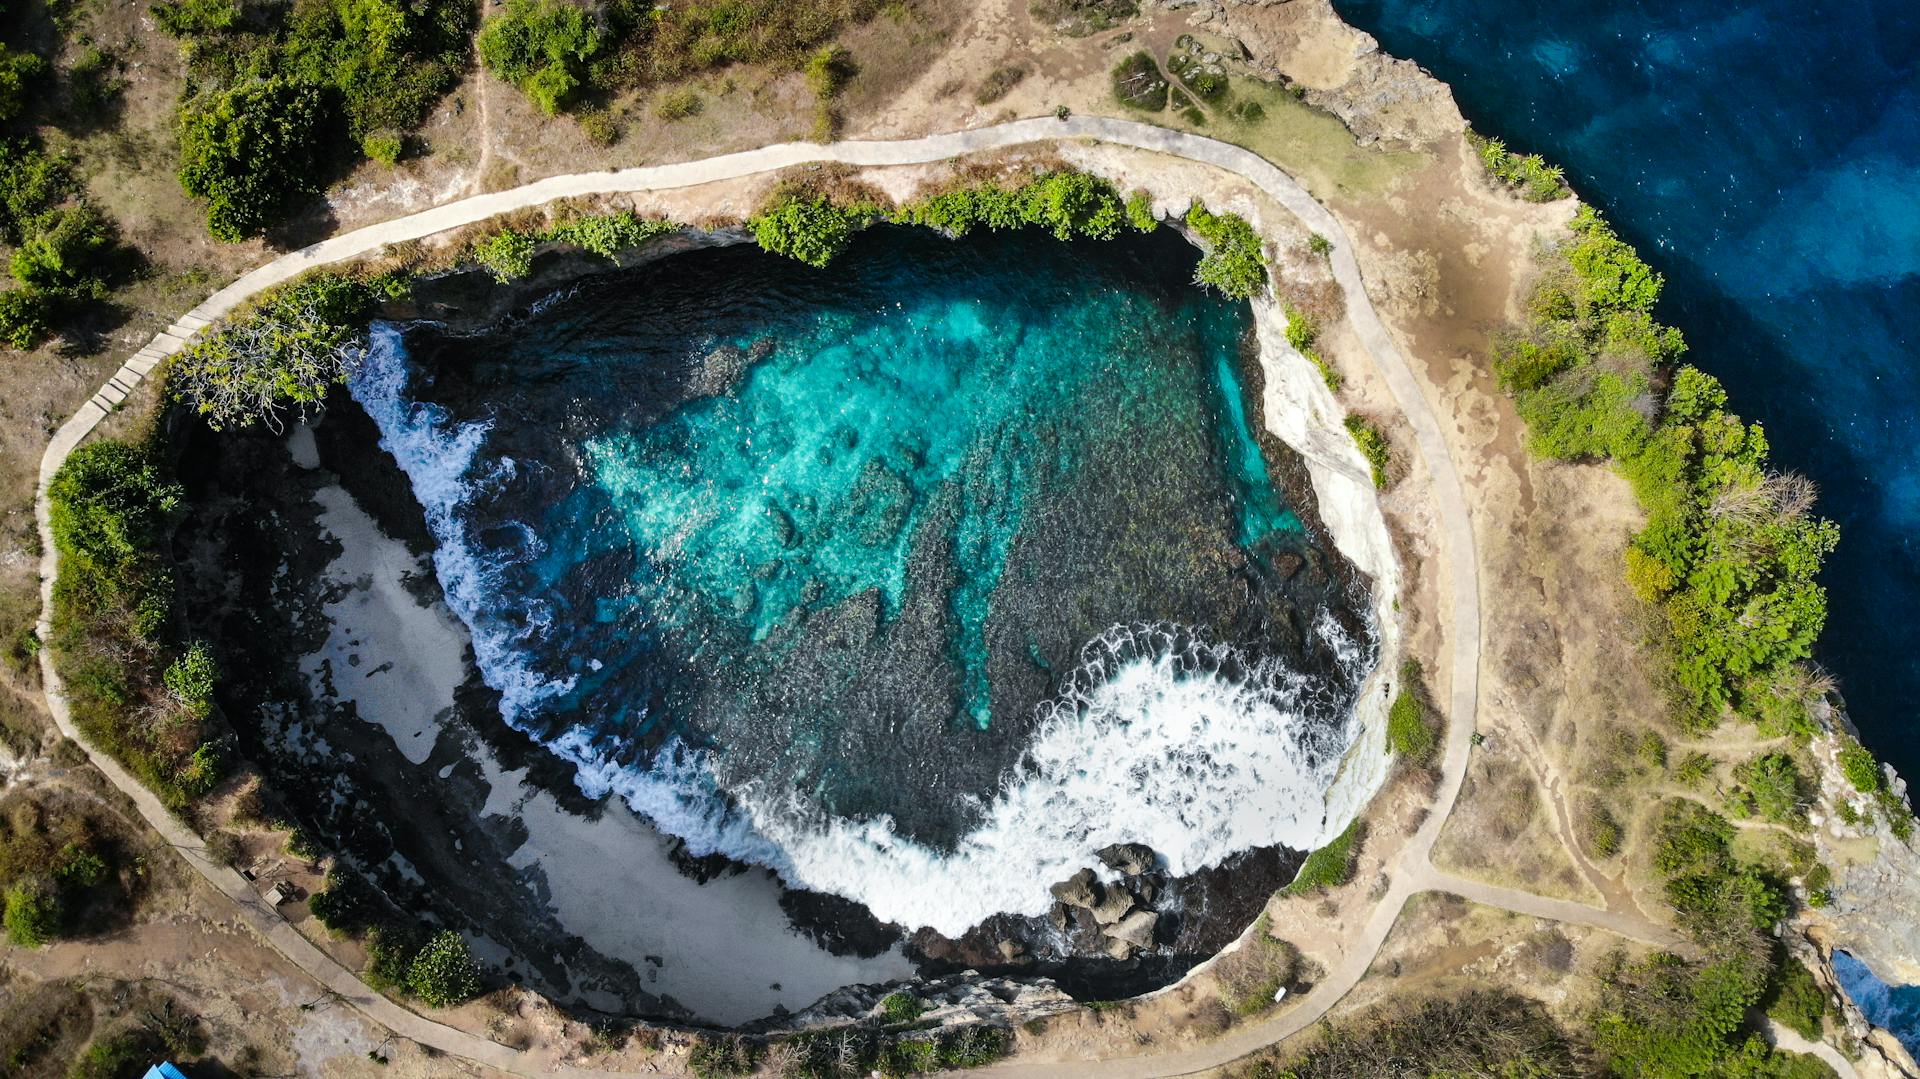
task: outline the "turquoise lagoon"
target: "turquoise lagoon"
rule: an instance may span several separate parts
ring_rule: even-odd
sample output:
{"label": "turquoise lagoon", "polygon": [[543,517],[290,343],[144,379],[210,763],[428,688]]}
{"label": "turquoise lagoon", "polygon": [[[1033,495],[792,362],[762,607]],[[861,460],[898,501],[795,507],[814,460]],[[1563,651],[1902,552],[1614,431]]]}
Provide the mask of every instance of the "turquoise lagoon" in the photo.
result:
{"label": "turquoise lagoon", "polygon": [[1283,490],[1287,452],[1257,433],[1257,404],[1244,381],[1249,311],[1192,287],[1193,249],[1168,233],[1096,244],[1021,233],[956,240],[890,226],[869,231],[826,272],[743,248],[697,251],[585,280],[484,334],[459,336],[427,323],[376,326],[375,347],[351,387],[412,483],[436,541],[435,568],[506,719],[573,762],[589,795],[618,794],[696,854],[718,853],[775,869],[789,884],[857,899],[882,919],[956,934],[994,912],[1044,912],[1047,889],[1112,841],[1148,841],[1182,874],[1258,846],[1308,846],[1324,828],[1322,796],[1349,742],[1352,698],[1374,655],[1362,583]]}

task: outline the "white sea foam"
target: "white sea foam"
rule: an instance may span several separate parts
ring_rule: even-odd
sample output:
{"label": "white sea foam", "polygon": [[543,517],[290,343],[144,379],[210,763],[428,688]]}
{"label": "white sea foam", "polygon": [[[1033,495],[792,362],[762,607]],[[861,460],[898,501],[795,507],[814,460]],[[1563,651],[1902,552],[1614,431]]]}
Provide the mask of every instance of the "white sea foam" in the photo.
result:
{"label": "white sea foam", "polygon": [[[1119,626],[1088,646],[1061,699],[1045,707],[1023,760],[983,811],[982,824],[946,853],[899,835],[888,817],[853,821],[830,816],[787,790],[750,786],[721,795],[705,754],[671,742],[645,770],[622,766],[582,728],[563,733],[550,747],[577,766],[577,784],[592,797],[616,794],[698,855],[719,853],[774,869],[788,884],[858,899],[882,919],[957,935],[994,912],[1042,914],[1050,903],[1045,886],[1095,862],[1094,851],[1113,842],[1136,841],[1152,845],[1176,875],[1207,868],[1242,850],[1277,844],[1305,850],[1323,843],[1344,821],[1328,821],[1324,795],[1352,738],[1351,714],[1322,678],[1302,676],[1274,660],[1249,665],[1231,646],[1205,643],[1175,626]],[[491,587],[498,570],[470,549],[458,520],[459,507],[489,476],[469,477],[485,424],[454,424],[442,409],[408,400],[406,359],[396,331],[382,325],[350,389],[383,431],[382,443],[412,480],[439,546],[434,562],[452,609],[470,626],[482,676],[502,694],[505,719],[520,726],[540,705],[572,688],[536,673],[528,660],[545,612],[516,610],[512,619],[498,617],[505,598]],[[1372,642],[1354,640],[1323,612],[1311,631],[1349,673],[1371,660]]]}

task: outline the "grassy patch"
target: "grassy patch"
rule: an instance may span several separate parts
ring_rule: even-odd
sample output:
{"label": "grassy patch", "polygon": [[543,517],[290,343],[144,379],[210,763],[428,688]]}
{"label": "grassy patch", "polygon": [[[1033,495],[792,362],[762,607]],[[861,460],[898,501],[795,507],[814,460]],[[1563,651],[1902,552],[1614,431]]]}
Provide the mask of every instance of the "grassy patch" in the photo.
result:
{"label": "grassy patch", "polygon": [[1363,417],[1351,413],[1344,419],[1344,425],[1368,463],[1372,481],[1375,487],[1383,489],[1389,485],[1388,469],[1391,458],[1390,446],[1383,431]]}
{"label": "grassy patch", "polygon": [[1310,854],[1303,863],[1294,880],[1283,889],[1283,895],[1296,896],[1341,885],[1350,880],[1364,830],[1362,824],[1356,820],[1331,842]]}
{"label": "grassy patch", "polygon": [[1417,659],[1409,658],[1403,662],[1400,672],[1400,688],[1389,708],[1387,724],[1387,744],[1391,752],[1411,764],[1423,766],[1430,762],[1438,745],[1438,720],[1427,703],[1420,665]]}
{"label": "grassy patch", "polygon": [[1115,98],[1125,108],[1149,112],[1159,112],[1168,105],[1169,85],[1151,54],[1142,50],[1123,58],[1112,71],[1111,79]]}
{"label": "grassy patch", "polygon": [[1298,950],[1289,942],[1276,939],[1271,935],[1268,917],[1263,913],[1256,921],[1242,947],[1222,958],[1216,968],[1216,976],[1225,1004],[1235,1013],[1242,1016],[1254,1015],[1273,1006],[1276,994],[1282,989],[1294,987],[1300,974],[1301,960]]}

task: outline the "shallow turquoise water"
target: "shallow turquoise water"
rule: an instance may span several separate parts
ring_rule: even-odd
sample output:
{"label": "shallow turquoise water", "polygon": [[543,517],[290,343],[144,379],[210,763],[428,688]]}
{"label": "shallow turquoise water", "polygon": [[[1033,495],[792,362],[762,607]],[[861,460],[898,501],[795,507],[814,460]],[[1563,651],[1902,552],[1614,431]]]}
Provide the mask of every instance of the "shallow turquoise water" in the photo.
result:
{"label": "shallow turquoise water", "polygon": [[[1305,841],[1319,827],[1320,795],[1346,744],[1351,697],[1372,656],[1356,579],[1329,559],[1277,485],[1241,377],[1250,313],[1191,285],[1194,249],[1170,233],[1091,245],[1026,234],[947,240],[919,229],[871,230],[826,273],[743,248],[696,252],[593,280],[496,333],[461,338],[424,325],[389,331],[353,387],[414,483],[440,544],[435,565],[508,719],[576,761],[590,792],[616,791],[690,846],[776,867],[792,882],[839,892],[932,924],[1044,900],[1050,864],[1122,838],[1145,839],[1196,869],[1249,846]],[[992,863],[999,883],[958,898],[940,875],[957,864]]]}

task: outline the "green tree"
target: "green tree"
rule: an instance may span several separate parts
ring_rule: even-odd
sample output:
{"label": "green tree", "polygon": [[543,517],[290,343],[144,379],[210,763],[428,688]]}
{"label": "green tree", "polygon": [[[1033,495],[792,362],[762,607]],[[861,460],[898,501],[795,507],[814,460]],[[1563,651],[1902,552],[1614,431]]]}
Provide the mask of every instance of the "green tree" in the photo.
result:
{"label": "green tree", "polygon": [[321,147],[324,125],[323,98],[316,88],[275,77],[209,95],[183,107],[179,128],[182,163],[178,174],[186,193],[206,201],[209,233],[223,242],[236,242],[261,232],[279,220],[296,201],[321,190]]}
{"label": "green tree", "polygon": [[449,1006],[469,1000],[481,991],[480,968],[460,934],[452,930],[442,930],[431,937],[409,963],[406,982],[408,989],[423,1002],[435,1007]]}
{"label": "green tree", "polygon": [[1187,224],[1202,241],[1207,250],[1195,270],[1195,282],[1215,289],[1232,299],[1248,299],[1263,290],[1267,284],[1266,258],[1260,238],[1248,222],[1234,214],[1214,214],[1196,200],[1187,213]]}
{"label": "green tree", "polygon": [[607,40],[603,29],[581,8],[560,0],[509,0],[504,10],[484,23],[478,41],[481,61],[492,73],[524,91],[546,115],[553,115],[562,110],[583,81],[588,63],[601,52]]}
{"label": "green tree", "polygon": [[854,234],[870,215],[866,211],[840,207],[823,197],[786,193],[749,219],[748,224],[762,250],[787,256],[816,267],[824,267],[850,244]]}
{"label": "green tree", "polygon": [[265,294],[251,309],[196,340],[170,362],[167,385],[175,398],[187,402],[214,428],[245,427],[261,421],[276,423],[281,410],[291,409],[303,416],[322,405],[331,386],[343,382],[365,341],[365,324],[374,303],[397,286],[390,278],[363,280],[321,273]]}

